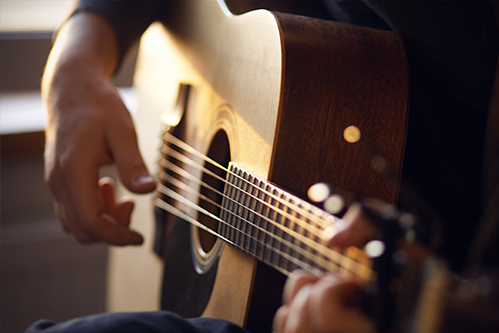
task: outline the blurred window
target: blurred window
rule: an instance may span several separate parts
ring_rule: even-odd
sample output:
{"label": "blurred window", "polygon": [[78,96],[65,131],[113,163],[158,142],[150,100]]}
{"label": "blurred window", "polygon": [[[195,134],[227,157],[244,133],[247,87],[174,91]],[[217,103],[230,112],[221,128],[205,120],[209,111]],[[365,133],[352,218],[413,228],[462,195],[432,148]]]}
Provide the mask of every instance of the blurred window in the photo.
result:
{"label": "blurred window", "polygon": [[64,21],[75,5],[76,0],[0,0],[0,32],[4,33],[27,32],[51,32],[57,29]]}

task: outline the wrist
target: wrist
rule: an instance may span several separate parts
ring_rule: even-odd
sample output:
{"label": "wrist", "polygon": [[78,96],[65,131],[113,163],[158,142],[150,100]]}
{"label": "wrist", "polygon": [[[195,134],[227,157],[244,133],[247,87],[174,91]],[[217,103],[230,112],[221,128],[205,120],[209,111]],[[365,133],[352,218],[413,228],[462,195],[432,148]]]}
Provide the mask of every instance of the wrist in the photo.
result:
{"label": "wrist", "polygon": [[53,47],[49,56],[42,81],[42,90],[46,90],[61,81],[72,80],[71,76],[76,75],[76,78],[98,78],[108,80],[110,79],[116,67],[118,59],[118,49],[116,35],[114,30],[110,24],[102,17],[96,14],[90,13],[78,13],[70,18],[62,27],[59,32]]}

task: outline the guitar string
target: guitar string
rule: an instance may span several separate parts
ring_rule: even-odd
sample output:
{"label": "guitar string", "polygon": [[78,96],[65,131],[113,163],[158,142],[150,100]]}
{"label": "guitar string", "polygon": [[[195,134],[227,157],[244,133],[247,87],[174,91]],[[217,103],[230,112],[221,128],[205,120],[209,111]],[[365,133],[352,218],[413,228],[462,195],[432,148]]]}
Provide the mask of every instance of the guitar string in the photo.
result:
{"label": "guitar string", "polygon": [[[302,215],[307,216],[312,223],[303,225],[300,220],[283,211],[281,211],[289,216],[287,217],[293,219],[295,223],[300,224],[303,228],[308,229],[313,228],[320,231],[320,235],[329,226],[338,220],[338,219],[329,214],[324,217],[317,214],[325,215],[325,212],[299,199],[295,199],[296,203],[290,203],[263,188],[236,174],[237,173],[230,172],[231,175],[236,175],[240,180],[244,180],[244,182],[264,194],[270,196],[278,201],[286,207],[298,211]],[[165,152],[166,149],[162,149],[162,152],[197,169],[215,178],[225,184],[233,185],[225,179],[214,173],[185,155],[183,155],[168,147],[169,152]],[[163,158],[159,162],[163,167],[176,168],[172,171],[192,179],[193,177],[196,182],[198,179],[173,163]],[[275,210],[275,206],[274,206],[245,190],[239,189],[245,194],[260,202],[265,206]],[[314,209],[316,213],[311,213],[306,209]],[[313,230],[307,230],[318,236]],[[306,206],[304,207],[300,207],[300,203]]]}
{"label": "guitar string", "polygon": [[[239,249],[248,252],[245,248],[238,244],[215,232],[204,225],[186,213],[174,207],[168,203],[156,197],[155,203],[158,207],[170,213],[183,219],[189,223],[217,237],[226,242]],[[268,247],[268,248],[289,261],[300,267],[319,274],[322,272],[315,267],[313,267],[306,263],[276,248]],[[288,268],[278,266],[278,265],[269,261],[265,261],[270,265],[288,276],[292,270]],[[264,246],[267,248],[266,244],[261,244]],[[233,228],[235,226],[228,225]],[[250,234],[249,237],[254,238]]]}
{"label": "guitar string", "polygon": [[[168,132],[163,132],[163,140],[176,146],[212,165],[232,175],[246,183],[252,187],[256,187],[256,185],[225,167],[192,147]],[[300,210],[300,214],[305,215],[315,223],[324,228],[329,226],[330,222],[323,219],[316,220],[317,216],[300,207],[296,204],[292,205],[287,201],[277,196],[272,193],[262,189],[265,193],[267,195],[278,201],[284,205],[295,210]],[[201,171],[210,171],[206,169],[200,164],[185,155],[179,153],[166,145],[162,145],[161,151],[166,154],[172,154],[171,156],[178,159],[183,162],[196,168],[201,168]],[[289,195],[289,197],[305,205],[313,206],[308,203],[298,198]],[[222,179],[220,180],[226,183],[226,180]],[[320,208],[316,210],[323,212]],[[169,151],[164,151],[165,149]]]}
{"label": "guitar string", "polygon": [[[316,215],[307,211],[307,208],[303,208],[299,206],[300,203],[306,206],[313,206],[308,203],[298,198],[294,198],[292,195],[288,195],[288,197],[298,202],[293,204],[250,182],[250,181],[213,161],[208,157],[196,151],[196,155],[201,155],[200,158],[214,166],[232,175],[253,187],[259,188],[259,189],[286,206],[295,210],[299,210],[301,215],[308,215],[308,218],[325,229],[330,222],[326,222]],[[218,179],[223,182],[227,181],[221,178],[192,159],[167,146],[163,146],[162,152],[174,158],[198,169]],[[318,209],[316,210],[322,212],[324,211]],[[188,146],[191,149],[195,151],[192,147]],[[264,204],[268,206],[268,203]]]}
{"label": "guitar string", "polygon": [[[327,225],[331,225],[331,222],[325,220],[316,220],[322,217],[313,212],[306,211],[305,209],[312,209],[316,212],[323,212],[323,211],[298,198],[295,199],[296,204],[290,203],[263,188],[253,183],[219,164],[196,150],[180,140],[174,137],[169,133],[165,132],[163,140],[168,141],[165,137],[169,137],[171,143],[195,156],[196,156],[216,167],[238,178],[251,187],[255,188],[259,191],[264,193],[280,203],[284,206],[295,210],[299,209],[301,211],[301,215],[307,215],[311,217],[310,222],[324,222],[319,224],[327,223]],[[185,155],[182,155],[168,146],[169,153],[177,154],[176,158],[196,168],[197,169],[208,173],[225,184],[227,181],[203,167],[199,164]],[[281,210],[281,214],[287,215],[289,219],[295,220],[299,226],[305,229],[310,229],[310,224],[303,225],[302,221],[284,211]],[[259,201],[270,209],[277,213],[272,205],[239,188],[238,190],[243,192]],[[347,256],[344,258],[364,267],[366,266]],[[275,226],[277,223],[264,216],[262,217]],[[316,234],[310,230],[306,230],[318,237],[322,236]],[[297,235],[307,240],[309,240],[300,234]],[[305,208],[299,206],[299,204],[305,204]],[[282,225],[276,225],[279,227],[282,229]],[[255,177],[255,180],[262,181]],[[228,184],[234,187],[234,184]],[[293,198],[292,196],[288,196],[288,198]],[[236,204],[241,205],[238,201]],[[330,250],[329,248],[325,247],[325,249]],[[197,177],[195,181],[199,181]],[[326,213],[330,217],[334,217]],[[268,230],[264,232],[268,234]],[[168,153],[163,150],[164,153]],[[245,221],[251,224],[251,222]]]}
{"label": "guitar string", "polygon": [[[336,272],[340,270],[340,266],[335,263],[319,257],[311,252],[306,252],[301,248],[291,242],[279,237],[274,238],[289,248],[294,248],[296,252],[302,250],[300,254],[318,266],[319,268],[313,266],[303,260],[289,254],[274,246],[265,243],[250,234],[236,229],[236,227],[221,219],[216,218],[216,220],[237,231],[244,235],[244,236],[253,240],[253,244],[249,243],[248,247],[255,246],[255,249],[259,244],[262,248],[262,255],[260,256],[256,255],[257,249],[253,252],[243,245],[227,238],[207,227],[180,210],[174,208],[174,207],[158,198],[156,204],[161,208],[167,210],[167,211],[185,219],[189,216],[188,221],[194,225],[227,242],[243,250],[277,268],[283,269],[290,273],[291,269],[284,267],[286,265],[281,265],[276,261],[272,261],[271,259],[265,260],[263,253],[263,248],[272,251],[291,262],[302,268],[319,273],[325,271]],[[195,209],[202,214],[208,213],[199,207]],[[210,213],[207,215],[213,218]],[[165,193],[167,195],[171,197],[175,197]]]}
{"label": "guitar string", "polygon": [[[231,211],[226,211],[259,230],[289,247],[294,249],[297,253],[302,255],[313,261],[318,265],[327,270],[327,266],[331,267],[331,264],[337,271],[342,267],[350,267],[351,273],[355,274],[356,265],[365,270],[366,266],[352,258],[337,251],[330,249],[322,244],[316,243],[295,231],[283,225],[281,225],[267,217],[256,212],[253,213],[259,216],[282,230],[289,235],[295,234],[295,239],[302,238],[301,242],[326,257],[334,261],[328,261],[312,252],[308,252],[299,246],[271,233],[270,232],[239,215]],[[265,247],[269,246],[251,235],[234,227],[218,217],[208,212],[180,194],[172,190],[161,184],[160,192],[195,209],[199,212],[208,216],[216,220],[253,239]],[[204,196],[186,184],[175,178],[163,172],[160,175],[162,180],[166,181],[173,185],[183,189],[207,201],[221,209],[226,209],[212,200]],[[237,204],[242,205],[233,199],[227,198]],[[216,235],[213,230],[208,228],[211,234]],[[318,260],[324,263],[322,264],[316,261]],[[206,230],[204,226],[203,230]],[[328,270],[333,271],[333,269]]]}
{"label": "guitar string", "polygon": [[[235,173],[222,167],[222,170],[231,174],[256,189],[287,207],[308,218],[313,224],[308,225],[308,226],[312,225],[317,229],[322,231],[338,220],[337,218],[310,204],[302,200],[284,192],[290,200],[294,200],[295,202],[290,202],[255,184]],[[227,183],[227,181],[185,155],[183,155],[171,148],[162,148],[162,152],[199,170],[216,178],[223,183]],[[274,209],[272,205],[267,202],[261,201],[264,205]],[[244,193],[253,197],[258,200],[260,200],[245,190]],[[166,160],[168,163],[172,163]],[[320,215],[326,215],[324,217]],[[299,220],[295,221],[299,223]]]}
{"label": "guitar string", "polygon": [[[280,209],[280,214],[286,215],[288,219],[292,220],[301,227],[309,232],[315,236],[320,237],[322,236],[322,231],[319,235],[313,230],[311,230],[312,225],[308,224],[304,224],[304,222],[296,217]],[[193,176],[188,173],[183,169],[168,161],[163,159],[161,164],[164,166],[166,164],[170,165],[175,168],[174,172],[176,171],[181,173],[185,176],[189,177],[199,183],[199,178]],[[247,195],[252,197],[268,207],[274,211],[276,211],[274,207],[270,205],[266,202],[259,198],[241,189],[238,190],[243,192]],[[187,157],[183,155],[180,157],[186,157],[182,160],[189,163],[198,169],[206,172],[210,171],[200,166]],[[215,174],[210,172],[212,176],[223,182],[226,182],[226,180]],[[255,185],[244,179],[246,184],[249,184],[261,191],[264,190],[260,187],[255,187]],[[269,218],[263,217],[271,223],[274,224],[274,221],[267,219]],[[317,215],[308,214],[309,216],[313,216],[317,219]],[[311,209],[316,207],[310,205]],[[238,201],[236,204],[241,205]],[[294,207],[287,205],[289,207],[294,208]],[[234,184],[229,184],[232,186]],[[233,174],[237,176],[237,174]],[[264,191],[268,193],[270,192]],[[282,202],[282,200],[278,200]],[[332,215],[329,216],[333,217]]]}
{"label": "guitar string", "polygon": [[[287,212],[282,209],[270,204],[257,196],[245,190],[238,188],[240,192],[246,195],[262,204],[273,211],[285,216],[292,221],[315,236],[320,238],[324,237],[324,231],[311,224],[306,223],[301,219]],[[159,162],[160,166],[167,168],[172,171],[199,184],[207,189],[212,191],[230,200],[234,200],[205,183],[201,181],[195,176],[171,162],[163,158]],[[227,181],[216,174],[211,175],[219,180],[231,186],[235,185]],[[330,214],[329,219],[329,225],[331,225],[339,220]],[[254,188],[263,192],[263,188],[254,185]],[[240,202],[235,202],[239,205],[243,205]],[[291,206],[287,207],[291,209]]]}
{"label": "guitar string", "polygon": [[[163,172],[160,175],[160,179],[164,180],[177,187],[181,188],[190,193],[196,195],[197,198],[200,198],[223,210],[241,220],[265,233],[271,237],[277,237],[275,235],[236,213],[227,209],[218,203],[203,195],[186,184],[175,178]],[[275,226],[279,225],[283,227],[280,229],[289,234],[291,233],[286,230],[293,230],[281,224],[260,213],[252,210],[239,202],[229,197],[224,197],[245,209],[248,213],[252,213],[260,218],[265,220]],[[175,193],[175,195],[183,196],[160,183],[160,192],[171,197],[170,193]],[[210,217],[216,219],[217,221],[228,225],[228,222],[224,221],[219,217],[210,215]],[[195,204],[194,202],[190,201],[189,205],[196,205],[196,210],[200,211],[202,208]],[[222,195],[219,191],[213,189],[217,194]],[[319,245],[329,250],[328,248],[321,244],[317,243]],[[243,231],[236,229],[238,231],[244,234]],[[300,248],[297,252],[304,250]],[[326,255],[328,254],[324,253],[322,254]],[[198,206],[200,209],[197,209]],[[203,211],[203,213],[207,214]]]}
{"label": "guitar string", "polygon": [[[330,261],[325,258],[332,259],[331,255],[323,254],[324,258],[318,255],[312,252],[305,252],[304,249],[289,241],[279,237],[280,242],[289,248],[293,248],[298,253],[326,271],[343,274],[347,274],[350,277],[355,276],[364,281],[368,281],[372,280],[372,270],[368,267],[353,259],[329,249],[329,254],[333,254],[343,259],[333,259],[334,261]],[[184,212],[179,210],[157,197],[156,203],[159,207],[166,210],[171,213],[188,220],[192,224],[229,243],[245,251],[277,268],[286,269],[288,272],[292,270],[280,266],[276,263],[258,256],[243,246],[223,236],[202,224]],[[323,271],[288,253],[284,252],[279,249],[261,241],[250,234],[243,232],[239,232],[246,236],[252,239],[263,248],[269,249],[294,263],[299,267],[319,273]],[[190,206],[195,204],[189,201],[184,197],[178,195],[181,202]],[[229,224],[222,219],[216,218],[216,220],[237,231],[236,227]],[[178,199],[177,195],[170,193],[163,193],[171,198]],[[208,213],[198,206],[196,210],[203,214]],[[265,229],[253,224],[257,228],[267,233]],[[172,191],[167,188],[164,188],[169,192]],[[207,215],[214,218],[212,214]],[[271,238],[274,235],[270,234]]]}

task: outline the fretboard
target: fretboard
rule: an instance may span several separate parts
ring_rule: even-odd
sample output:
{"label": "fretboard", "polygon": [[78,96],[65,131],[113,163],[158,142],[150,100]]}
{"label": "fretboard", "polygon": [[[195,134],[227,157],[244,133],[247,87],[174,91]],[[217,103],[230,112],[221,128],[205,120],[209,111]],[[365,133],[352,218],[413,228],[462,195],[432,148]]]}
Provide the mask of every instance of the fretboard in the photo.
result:
{"label": "fretboard", "polygon": [[370,261],[361,250],[351,247],[344,251],[326,247],[327,239],[331,237],[330,230],[337,218],[297,197],[290,194],[264,180],[258,178],[230,163],[222,203],[221,219],[226,222],[219,224],[219,234],[231,241],[235,246],[286,274],[297,268],[301,268],[317,272],[333,272],[349,278],[353,277],[365,281],[372,281],[374,274],[370,265]]}

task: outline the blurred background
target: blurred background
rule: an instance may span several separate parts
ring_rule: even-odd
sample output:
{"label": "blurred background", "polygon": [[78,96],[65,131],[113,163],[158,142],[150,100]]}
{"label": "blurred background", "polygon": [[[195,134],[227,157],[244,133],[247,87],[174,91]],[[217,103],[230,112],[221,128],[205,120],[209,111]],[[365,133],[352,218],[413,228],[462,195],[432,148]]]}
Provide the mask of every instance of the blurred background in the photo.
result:
{"label": "blurred background", "polygon": [[[39,87],[44,65],[52,44],[53,33],[65,20],[75,4],[75,0],[0,0],[0,143],[1,147],[0,248],[0,332],[22,332],[32,323],[41,318],[59,321],[90,314],[106,311],[106,282],[108,247],[103,244],[81,246],[72,237],[63,233],[52,209],[51,197],[43,181],[43,157],[45,114],[40,95]],[[131,86],[132,62],[115,80],[130,105],[134,104]],[[112,169],[106,171],[108,175],[114,174]]]}

